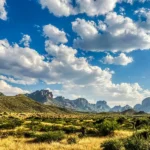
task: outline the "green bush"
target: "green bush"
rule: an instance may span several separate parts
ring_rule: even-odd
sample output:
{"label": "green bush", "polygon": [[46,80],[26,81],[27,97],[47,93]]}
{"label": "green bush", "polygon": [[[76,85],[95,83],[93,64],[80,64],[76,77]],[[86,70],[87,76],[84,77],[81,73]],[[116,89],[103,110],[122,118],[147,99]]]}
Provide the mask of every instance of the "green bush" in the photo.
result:
{"label": "green bush", "polygon": [[150,131],[146,130],[141,130],[143,131],[139,131],[134,135],[137,136],[138,138],[142,138],[146,140],[150,138]]}
{"label": "green bush", "polygon": [[137,118],[139,119],[135,119],[133,120],[135,124],[135,128],[137,129],[141,129],[148,126],[149,124],[149,120],[146,118]]}
{"label": "green bush", "polygon": [[42,126],[41,122],[37,121],[33,121],[32,119],[31,123],[26,124],[26,127],[33,131],[40,131],[42,127]]}
{"label": "green bush", "polygon": [[104,121],[99,125],[97,127],[98,130],[100,135],[106,136],[109,135],[114,132],[115,129],[117,129],[118,125],[116,121],[112,121],[106,120]]}
{"label": "green bush", "polygon": [[67,139],[67,143],[70,144],[76,144],[77,143],[77,139],[75,137],[71,137]]}
{"label": "green bush", "polygon": [[127,120],[125,117],[120,117],[117,119],[117,123],[121,125]]}
{"label": "green bush", "polygon": [[91,136],[98,136],[99,134],[98,130],[94,128],[88,128],[90,129],[86,129],[86,135]]}
{"label": "green bush", "polygon": [[34,138],[35,137],[35,133],[33,132],[24,132],[24,137],[27,138]]}
{"label": "green bush", "polygon": [[42,125],[40,129],[40,131],[45,132],[53,131],[53,129],[54,131],[53,126],[46,125]]}
{"label": "green bush", "polygon": [[52,131],[54,132],[43,133],[45,134],[36,135],[36,137],[34,141],[35,142],[49,142],[58,141],[62,140],[65,136],[64,132],[62,131]]}
{"label": "green bush", "polygon": [[80,129],[74,126],[66,126],[65,128],[65,126],[61,129],[67,134],[73,133],[80,132]]}
{"label": "green bush", "polygon": [[123,150],[124,148],[123,143],[121,141],[117,140],[107,140],[109,141],[105,141],[101,146],[102,149],[103,147],[103,150]]}
{"label": "green bush", "polygon": [[0,129],[13,129],[19,126],[21,126],[22,122],[20,119],[16,118],[12,118],[14,117],[10,118],[1,118],[0,123]]}
{"label": "green bush", "polygon": [[150,150],[150,146],[148,140],[146,140],[142,138],[136,137],[138,136],[134,136],[132,137],[131,137],[125,140],[124,145],[125,149],[128,150]]}

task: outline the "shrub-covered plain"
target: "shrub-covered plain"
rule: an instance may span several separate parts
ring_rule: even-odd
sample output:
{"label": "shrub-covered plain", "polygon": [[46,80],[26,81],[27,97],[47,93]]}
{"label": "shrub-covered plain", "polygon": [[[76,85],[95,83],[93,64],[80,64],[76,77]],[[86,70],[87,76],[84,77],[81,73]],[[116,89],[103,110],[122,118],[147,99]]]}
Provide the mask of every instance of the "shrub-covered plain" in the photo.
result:
{"label": "shrub-covered plain", "polygon": [[[22,147],[18,150],[26,150],[30,149],[34,150],[38,150],[42,149],[47,150],[51,149],[70,150],[75,149],[80,150],[84,149],[91,150],[95,149],[106,150],[150,150],[150,123],[150,119],[149,115],[137,116],[136,115],[130,116],[117,114],[107,113],[103,114],[103,113],[98,114],[82,113],[73,114],[69,115],[65,114],[58,114],[54,115],[46,113],[25,113],[27,114],[19,113],[0,113],[0,149],[9,150],[16,150],[16,147]],[[12,144],[9,143],[10,140]]]}

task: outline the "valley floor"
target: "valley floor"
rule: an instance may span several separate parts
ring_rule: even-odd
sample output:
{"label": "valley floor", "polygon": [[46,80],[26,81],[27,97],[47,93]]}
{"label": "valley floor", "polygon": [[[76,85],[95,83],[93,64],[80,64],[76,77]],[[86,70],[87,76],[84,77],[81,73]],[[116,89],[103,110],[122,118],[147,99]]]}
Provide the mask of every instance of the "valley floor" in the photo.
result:
{"label": "valley floor", "polygon": [[[9,137],[5,139],[1,139],[0,142],[0,150],[100,150],[100,145],[105,141],[113,138],[114,139],[126,138],[127,137],[132,136],[132,132],[130,131],[115,131],[115,132],[112,138],[111,136],[105,137],[90,137],[79,139],[78,140],[76,144],[67,144],[67,143],[66,139],[63,140],[59,142],[53,142],[49,144],[50,143],[40,143],[34,144],[36,143],[30,143],[30,139],[28,140],[27,140],[24,138],[20,138],[20,139],[12,137]],[[75,134],[74,136],[76,136]]]}

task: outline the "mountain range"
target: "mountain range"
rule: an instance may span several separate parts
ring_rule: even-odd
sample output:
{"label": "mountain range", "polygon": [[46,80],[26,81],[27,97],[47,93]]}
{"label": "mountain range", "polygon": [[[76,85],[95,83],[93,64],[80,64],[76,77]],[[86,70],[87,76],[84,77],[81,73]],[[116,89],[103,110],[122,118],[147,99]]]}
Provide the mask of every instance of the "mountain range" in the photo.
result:
{"label": "mountain range", "polygon": [[106,101],[102,100],[103,101],[98,101],[94,104],[89,103],[85,98],[80,98],[73,100],[66,99],[65,97],[59,96],[55,98],[53,97],[53,93],[48,90],[39,90],[41,91],[36,91],[32,93],[28,94],[26,94],[26,96],[36,101],[44,104],[47,105],[57,106],[62,108],[71,109],[76,111],[87,112],[123,112],[127,110],[131,110],[132,109],[136,111],[143,111],[149,113],[150,113],[150,97],[143,100],[142,104],[138,104],[133,107],[127,105],[123,107],[119,106],[115,106],[112,108],[108,105]]}

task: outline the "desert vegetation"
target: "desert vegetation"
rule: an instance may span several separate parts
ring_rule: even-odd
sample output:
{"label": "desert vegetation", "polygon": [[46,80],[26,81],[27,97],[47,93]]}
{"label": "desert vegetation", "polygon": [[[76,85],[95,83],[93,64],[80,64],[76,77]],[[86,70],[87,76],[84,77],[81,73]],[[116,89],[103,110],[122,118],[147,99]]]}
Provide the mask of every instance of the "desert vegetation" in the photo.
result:
{"label": "desert vegetation", "polygon": [[94,114],[90,113],[84,113],[67,115],[63,114],[36,113],[35,113],[9,113],[5,112],[0,114],[0,150],[30,150],[28,149],[36,150],[49,150],[53,149],[68,150],[84,150],[86,149],[93,150],[93,149],[98,150],[150,150],[149,140],[149,136],[150,132],[149,125],[150,119],[149,115],[141,115],[143,116],[133,115],[126,115],[107,113]]}

